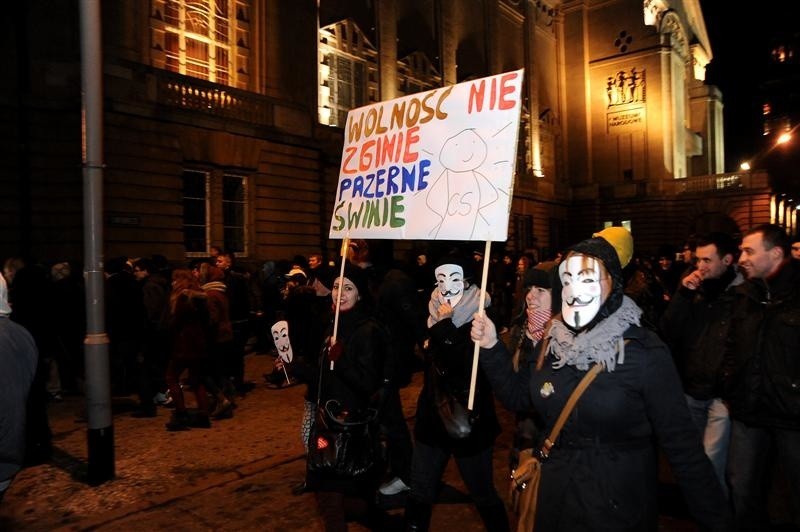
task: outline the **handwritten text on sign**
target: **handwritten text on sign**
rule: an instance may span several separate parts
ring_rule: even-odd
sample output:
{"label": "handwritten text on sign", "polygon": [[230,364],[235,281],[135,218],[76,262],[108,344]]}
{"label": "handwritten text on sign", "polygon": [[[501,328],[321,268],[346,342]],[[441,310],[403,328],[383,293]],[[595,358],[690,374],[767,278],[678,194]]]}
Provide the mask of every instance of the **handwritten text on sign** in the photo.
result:
{"label": "handwritten text on sign", "polygon": [[348,114],[340,173],[330,229],[331,238],[364,238],[505,240],[507,228],[519,123],[522,71],[515,71],[413,95],[353,110]]}

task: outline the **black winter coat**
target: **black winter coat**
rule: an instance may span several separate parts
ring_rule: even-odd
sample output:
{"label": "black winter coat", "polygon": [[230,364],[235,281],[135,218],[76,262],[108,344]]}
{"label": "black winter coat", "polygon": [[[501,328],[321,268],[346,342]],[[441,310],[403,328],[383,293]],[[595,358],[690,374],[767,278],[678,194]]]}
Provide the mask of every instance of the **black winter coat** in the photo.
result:
{"label": "black winter coat", "polygon": [[[543,464],[536,519],[536,530],[556,531],[607,530],[657,530],[657,465],[656,440],[664,451],[693,514],[700,523],[714,530],[725,530],[729,523],[726,503],[718,481],[704,452],[684,398],[678,376],[666,346],[652,332],[632,325],[624,335],[626,340],[624,364],[618,364],[613,372],[601,372],[580,398],[547,460]],[[501,341],[492,348],[481,350],[481,364],[493,386],[498,399],[508,408],[517,411],[533,408],[542,415],[548,434],[574,388],[586,373],[573,366],[552,369],[553,357],[548,354],[542,370],[513,373],[509,356]],[[549,396],[541,391],[545,383],[550,383],[554,390]]]}
{"label": "black winter coat", "polygon": [[[385,327],[357,306],[350,311],[341,313],[339,317],[339,328],[337,332],[337,343],[341,343],[343,350],[331,369],[327,348],[323,350],[319,368],[319,404],[323,405],[330,400],[335,400],[345,409],[356,416],[370,408],[379,408],[379,391],[383,384],[383,367],[384,359],[390,348],[388,334]],[[377,465],[372,471],[356,477],[341,477],[311,472],[307,472],[307,485],[312,490],[341,492],[350,495],[367,496],[377,488],[379,471]],[[311,389],[308,396],[315,396]],[[318,383],[309,383],[310,388]]]}
{"label": "black winter coat", "polygon": [[800,429],[800,263],[791,259],[774,278],[767,281],[756,279],[748,281],[737,288],[731,323],[731,332],[725,353],[724,369],[725,377],[725,397],[729,402],[732,417],[751,425],[782,428],[795,430]]}
{"label": "black winter coat", "polygon": [[691,290],[682,286],[676,291],[661,319],[660,329],[672,353],[682,379],[685,392],[692,397],[699,400],[707,400],[722,397],[722,367],[724,348],[728,336],[733,300],[733,287],[742,283],[744,279],[731,267],[722,278],[703,282],[698,290]]}
{"label": "black winter coat", "polygon": [[467,456],[475,454],[493,445],[500,432],[499,424],[497,420],[491,386],[482,371],[478,370],[473,412],[477,414],[469,436],[463,439],[455,439],[449,436],[442,422],[435,405],[433,377],[434,365],[444,376],[444,385],[466,408],[469,393],[474,345],[470,337],[471,321],[457,328],[449,317],[436,323],[429,329],[431,354],[427,357],[426,364],[424,385],[418,400],[415,428],[415,439],[430,446],[446,448],[453,451],[457,456]]}

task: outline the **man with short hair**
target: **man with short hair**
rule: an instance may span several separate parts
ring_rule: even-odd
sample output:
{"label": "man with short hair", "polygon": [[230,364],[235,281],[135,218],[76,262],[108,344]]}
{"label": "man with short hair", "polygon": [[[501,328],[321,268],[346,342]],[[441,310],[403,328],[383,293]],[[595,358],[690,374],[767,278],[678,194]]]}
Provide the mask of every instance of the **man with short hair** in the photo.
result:
{"label": "man with short hair", "polygon": [[711,461],[725,493],[727,489],[725,474],[730,433],[730,419],[728,409],[721,398],[722,354],[729,323],[733,300],[733,287],[744,283],[744,278],[735,269],[736,244],[732,237],[724,233],[714,232],[698,239],[696,247],[697,268],[682,278],[678,289],[673,296],[661,319],[660,328],[670,348],[680,373],[685,394],[693,420],[700,433],[705,452]]}
{"label": "man with short hair", "polygon": [[244,395],[252,386],[244,381],[244,368],[245,348],[250,332],[249,328],[250,320],[250,299],[248,283],[246,277],[234,270],[234,253],[222,251],[217,257],[215,265],[224,272],[224,282],[229,302],[230,317],[234,336],[228,368],[224,371],[226,377],[230,377],[240,395]]}
{"label": "man with short hair", "polygon": [[[800,263],[790,259],[790,240],[783,228],[773,224],[762,224],[745,233],[741,246],[740,267],[748,280],[736,289],[729,336],[724,358],[725,398],[729,401],[732,425],[728,472],[732,500],[737,524],[744,529],[763,529],[769,522],[767,511],[767,497],[770,491],[769,478],[773,458],[777,458],[790,487],[791,499],[789,506],[796,511],[800,506],[800,351]],[[795,514],[795,525],[800,522]]]}
{"label": "man with short hair", "polygon": [[791,256],[793,259],[800,260],[800,234],[798,234],[791,240]]}

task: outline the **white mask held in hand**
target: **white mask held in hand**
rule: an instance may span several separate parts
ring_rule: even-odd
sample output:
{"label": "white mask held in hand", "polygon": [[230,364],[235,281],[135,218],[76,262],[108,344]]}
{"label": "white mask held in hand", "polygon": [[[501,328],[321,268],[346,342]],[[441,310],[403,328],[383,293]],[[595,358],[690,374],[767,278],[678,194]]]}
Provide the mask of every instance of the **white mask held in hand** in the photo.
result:
{"label": "white mask held in hand", "polygon": [[570,256],[559,264],[559,274],[562,284],[562,316],[565,323],[575,330],[580,330],[592,321],[597,314],[610,293],[611,280],[603,264],[593,257],[580,254]]}
{"label": "white mask held in hand", "polygon": [[278,354],[284,363],[291,363],[293,359],[293,353],[288,332],[289,330],[287,321],[282,320],[277,322],[272,326],[271,330],[274,343],[277,350]]}
{"label": "white mask held in hand", "polygon": [[452,307],[456,306],[463,296],[464,288],[464,272],[461,266],[453,264],[445,264],[438,266],[435,270],[435,276],[437,284],[437,289],[441,297],[449,302]]}

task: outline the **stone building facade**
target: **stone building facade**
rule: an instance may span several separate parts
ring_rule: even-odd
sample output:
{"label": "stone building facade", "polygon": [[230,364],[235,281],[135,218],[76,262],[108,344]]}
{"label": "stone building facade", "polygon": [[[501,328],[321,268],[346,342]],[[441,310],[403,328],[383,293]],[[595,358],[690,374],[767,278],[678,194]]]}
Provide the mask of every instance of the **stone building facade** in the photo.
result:
{"label": "stone building facade", "polygon": [[[104,95],[104,256],[162,254],[174,262],[206,254],[212,245],[224,247],[253,262],[339,249],[327,235],[341,155],[343,119],[350,108],[522,67],[526,75],[515,188],[506,249],[514,254],[533,249],[543,257],[609,224],[630,226],[640,251],[654,250],[661,243],[680,243],[688,234],[713,229],[741,230],[770,219],[771,194],[765,174],[724,174],[721,93],[703,82],[704,68],[713,57],[698,0],[120,0],[102,3]],[[11,57],[10,77],[0,90],[0,185],[0,256],[22,254],[45,260],[80,258],[83,248],[79,16],[76,2],[15,2],[12,29],[1,37]],[[426,242],[394,242],[391,251],[397,257]]]}

